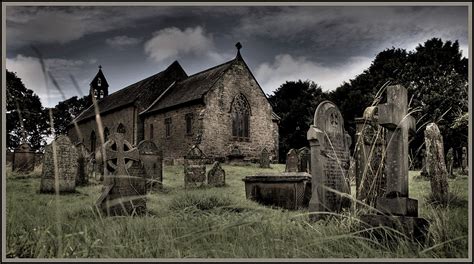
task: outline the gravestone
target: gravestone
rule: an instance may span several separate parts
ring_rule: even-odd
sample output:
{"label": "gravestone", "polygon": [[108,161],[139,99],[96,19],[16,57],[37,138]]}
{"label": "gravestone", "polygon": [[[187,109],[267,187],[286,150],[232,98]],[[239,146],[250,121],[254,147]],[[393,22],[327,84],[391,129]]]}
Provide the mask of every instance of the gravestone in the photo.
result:
{"label": "gravestone", "polygon": [[240,149],[237,145],[233,145],[231,150],[229,154],[227,156],[229,163],[232,163],[239,164],[243,163],[244,159],[244,155],[242,153]]}
{"label": "gravestone", "polygon": [[[350,194],[350,186],[347,177],[347,173],[350,163],[349,157],[350,157],[349,147],[351,144],[351,138],[344,128],[344,121],[341,113],[335,104],[329,101],[323,101],[318,106],[314,115],[314,123],[307,132],[307,138],[311,147],[311,164],[312,186],[312,195],[309,204],[309,212],[338,212],[351,204],[349,199],[344,197],[345,194]],[[322,214],[311,214],[309,220],[318,220],[325,216]]]}
{"label": "gravestone", "polygon": [[212,166],[207,175],[207,184],[211,186],[220,187],[225,185],[225,172],[218,161],[215,161]]}
{"label": "gravestone", "polygon": [[13,151],[12,170],[14,171],[26,173],[32,172],[34,170],[35,162],[35,152],[31,150],[31,149],[28,143],[24,142],[23,142]]}
{"label": "gravestone", "polygon": [[426,126],[424,133],[425,139],[427,172],[429,176],[430,180],[432,193],[432,197],[437,201],[442,202],[446,202],[448,197],[448,173],[446,167],[444,155],[444,147],[443,140],[442,136],[438,127],[435,123],[431,123]]}
{"label": "gravestone", "polygon": [[77,161],[78,165],[76,179],[76,186],[78,186],[87,185],[89,180],[89,173],[88,168],[89,164],[89,157],[90,155],[87,149],[83,143],[79,143],[75,145],[78,154],[78,158]]}
{"label": "gravestone", "polygon": [[299,157],[297,151],[294,149],[290,149],[288,153],[287,154],[286,163],[285,172],[298,172],[299,164]]}
{"label": "gravestone", "polygon": [[422,165],[420,175],[421,176],[425,178],[428,178],[428,175],[426,169],[426,150],[424,149],[422,149],[420,154],[421,156]]}
{"label": "gravestone", "polygon": [[44,155],[42,173],[41,179],[40,192],[44,193],[53,192],[71,192],[75,191],[77,171],[78,169],[78,154],[76,149],[67,136],[63,135],[59,135],[50,144],[46,146]]}
{"label": "gravestone", "polygon": [[448,177],[455,177],[455,175],[453,173],[454,157],[453,153],[453,149],[451,148],[450,148],[447,153],[446,156],[446,164],[448,173]]}
{"label": "gravestone", "polygon": [[105,170],[104,163],[104,161],[101,148],[98,148],[95,153],[93,163],[94,161],[94,171],[96,179],[96,180],[101,181],[105,180],[104,179],[104,177],[107,172],[107,170]]}
{"label": "gravestone", "polygon": [[300,172],[306,172],[310,173],[310,150],[308,147],[303,147],[298,150],[298,153],[299,162],[298,171]]}
{"label": "gravestone", "polygon": [[162,151],[157,147],[155,143],[149,140],[143,140],[138,144],[138,148],[140,156],[140,161],[143,163],[146,175],[147,183],[147,189],[154,189],[162,187],[163,175],[163,158]]}
{"label": "gravestone", "polygon": [[270,155],[267,149],[265,148],[264,148],[261,153],[260,158],[260,167],[263,168],[270,168]]}
{"label": "gravestone", "polygon": [[146,183],[144,175],[133,175],[135,174],[144,172],[143,165],[139,161],[139,152],[137,148],[132,146],[129,142],[124,139],[124,133],[115,133],[109,136],[109,140],[105,144],[105,164],[107,172],[104,178],[104,184],[101,195],[95,205],[105,214],[110,216],[121,215],[136,215],[143,214],[146,210]]}
{"label": "gravestone", "polygon": [[[356,198],[363,203],[370,206],[375,206],[376,198],[384,195],[386,187],[386,179],[383,167],[385,147],[385,130],[378,123],[378,113],[377,108],[372,106],[366,108],[361,118],[355,118],[356,129],[355,164]],[[356,205],[359,209],[362,205],[357,203]]]}
{"label": "gravestone", "polygon": [[467,149],[466,147],[462,147],[462,161],[461,165],[462,171],[463,174],[467,174],[468,164],[467,153]]}
{"label": "gravestone", "polygon": [[206,176],[205,155],[197,145],[193,145],[184,158],[184,174],[185,188],[190,187],[199,187],[205,185],[206,181]]}
{"label": "gravestone", "polygon": [[406,88],[400,85],[387,86],[387,103],[378,105],[378,110],[379,124],[386,128],[386,154],[384,162],[384,168],[387,179],[387,189],[384,196],[377,197],[376,204],[377,214],[361,215],[362,228],[384,226],[396,229],[408,236],[418,240],[423,241],[427,232],[429,223],[424,219],[418,217],[418,204],[417,200],[409,198],[408,185],[408,172],[409,168],[408,159],[408,143],[409,133],[415,131],[415,119],[408,114],[408,97]]}

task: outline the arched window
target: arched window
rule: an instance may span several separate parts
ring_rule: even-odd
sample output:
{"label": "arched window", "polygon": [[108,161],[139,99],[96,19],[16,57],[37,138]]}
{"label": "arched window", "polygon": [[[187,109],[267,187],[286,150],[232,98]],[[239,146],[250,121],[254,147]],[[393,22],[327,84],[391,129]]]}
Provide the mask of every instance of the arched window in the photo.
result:
{"label": "arched window", "polygon": [[96,145],[96,135],[94,131],[92,131],[90,137],[90,145],[91,143],[90,148],[92,153],[95,153]]}
{"label": "arched window", "polygon": [[117,128],[117,133],[124,133],[125,135],[126,129],[125,131],[125,126],[121,123],[120,123]]}
{"label": "arched window", "polygon": [[108,140],[110,133],[108,128],[106,127],[104,130],[104,141],[106,142]]}
{"label": "arched window", "polygon": [[250,106],[247,100],[243,94],[238,94],[234,99],[232,103],[231,109],[232,127],[232,137],[237,140],[243,140],[249,138],[250,114]]}
{"label": "arched window", "polygon": [[100,88],[101,85],[101,80],[100,76],[97,80],[97,83]]}
{"label": "arched window", "polygon": [[150,130],[149,134],[150,132],[150,138],[149,136],[150,140],[153,139],[154,135],[154,129],[153,124],[150,124],[149,128],[150,126]]}

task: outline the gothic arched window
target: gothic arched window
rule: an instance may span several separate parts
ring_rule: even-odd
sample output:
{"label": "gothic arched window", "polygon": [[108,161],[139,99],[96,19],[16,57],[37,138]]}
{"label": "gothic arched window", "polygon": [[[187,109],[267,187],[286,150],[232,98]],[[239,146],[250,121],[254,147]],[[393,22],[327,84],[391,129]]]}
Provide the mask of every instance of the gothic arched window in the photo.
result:
{"label": "gothic arched window", "polygon": [[240,140],[249,139],[250,114],[250,106],[247,100],[243,94],[238,94],[234,99],[232,103],[231,109],[232,127],[232,137],[235,139]]}
{"label": "gothic arched window", "polygon": [[96,143],[96,135],[94,131],[92,131],[90,137],[90,145],[91,143],[90,148],[92,153],[95,153]]}
{"label": "gothic arched window", "polygon": [[97,84],[100,88],[101,84],[101,80],[100,76],[97,80]]}
{"label": "gothic arched window", "polygon": [[121,123],[120,123],[117,128],[117,133],[124,133],[125,135],[126,129],[125,131],[125,126]]}
{"label": "gothic arched window", "polygon": [[106,127],[104,130],[104,141],[106,142],[108,140],[110,133],[108,128]]}

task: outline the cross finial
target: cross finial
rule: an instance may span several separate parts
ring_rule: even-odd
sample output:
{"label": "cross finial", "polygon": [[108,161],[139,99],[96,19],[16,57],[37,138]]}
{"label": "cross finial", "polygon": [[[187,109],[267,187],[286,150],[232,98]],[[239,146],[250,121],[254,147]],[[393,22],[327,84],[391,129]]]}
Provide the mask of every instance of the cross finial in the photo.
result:
{"label": "cross finial", "polygon": [[239,42],[238,41],[235,45],[238,50],[239,52],[242,47],[242,44]]}
{"label": "cross finial", "polygon": [[100,65],[97,67],[100,69],[103,67]]}

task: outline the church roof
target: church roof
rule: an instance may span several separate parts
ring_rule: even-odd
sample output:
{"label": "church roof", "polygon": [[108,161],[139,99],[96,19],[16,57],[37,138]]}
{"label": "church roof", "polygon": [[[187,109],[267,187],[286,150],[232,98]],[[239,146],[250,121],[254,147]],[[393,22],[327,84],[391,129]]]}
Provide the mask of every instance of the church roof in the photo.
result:
{"label": "church roof", "polygon": [[149,108],[142,112],[142,114],[147,114],[175,106],[181,105],[188,102],[201,100],[206,93],[211,89],[219,78],[224,74],[226,70],[230,68],[232,64],[237,58],[224,63],[197,73],[192,75],[185,79],[177,82],[166,92],[152,104]]}
{"label": "church roof", "polygon": [[97,83],[97,79],[100,78],[101,78],[101,81],[105,87],[108,87],[109,86],[107,81],[101,69],[101,66],[99,66],[99,70],[95,77],[93,79],[90,83],[90,85],[94,85],[92,84]]}
{"label": "church roof", "polygon": [[[188,76],[187,75],[179,63],[175,60],[167,69],[149,77],[130,85],[111,94],[99,100],[97,103],[101,114],[114,110],[115,110],[134,103],[142,110],[147,107],[171,85],[174,81],[184,79]],[[95,112],[94,105],[91,105],[77,117],[76,116],[75,122],[80,122],[95,117]]]}

